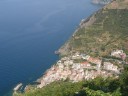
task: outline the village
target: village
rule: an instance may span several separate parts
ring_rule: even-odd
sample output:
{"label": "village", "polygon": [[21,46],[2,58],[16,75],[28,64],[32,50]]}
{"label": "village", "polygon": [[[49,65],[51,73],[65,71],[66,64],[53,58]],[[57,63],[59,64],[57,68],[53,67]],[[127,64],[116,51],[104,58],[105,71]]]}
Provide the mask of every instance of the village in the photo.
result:
{"label": "village", "polygon": [[[100,58],[95,58],[88,55],[81,53],[77,52],[73,54],[73,55],[61,58],[58,62],[57,60],[57,64],[53,65],[51,68],[46,71],[44,75],[41,79],[41,82],[38,86],[37,84],[37,88],[41,88],[55,81],[64,80],[68,80],[72,82],[77,82],[83,80],[87,80],[96,78],[97,76],[101,76],[105,78],[114,76],[118,78],[118,76],[120,73],[122,68],[117,65],[114,64],[107,60],[108,61],[104,61]],[[122,60],[116,60],[117,63],[121,65],[123,65],[123,63],[126,57],[126,54],[122,51],[124,50],[113,50],[110,55],[113,57],[119,58]]]}

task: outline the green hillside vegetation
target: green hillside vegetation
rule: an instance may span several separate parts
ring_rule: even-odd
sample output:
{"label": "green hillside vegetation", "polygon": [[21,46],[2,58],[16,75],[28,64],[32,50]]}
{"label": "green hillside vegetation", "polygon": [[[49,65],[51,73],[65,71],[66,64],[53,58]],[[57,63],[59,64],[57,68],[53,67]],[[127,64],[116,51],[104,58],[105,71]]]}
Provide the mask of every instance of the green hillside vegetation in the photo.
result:
{"label": "green hillside vegetation", "polygon": [[73,36],[69,42],[70,50],[70,52],[77,52],[75,51],[83,52],[89,54],[90,54],[97,57],[98,56],[104,56],[109,55],[112,50],[117,49],[123,49],[128,55],[128,26],[128,10],[126,9],[101,9],[95,16],[96,20],[95,21],[92,25],[86,28],[80,28],[78,32]]}

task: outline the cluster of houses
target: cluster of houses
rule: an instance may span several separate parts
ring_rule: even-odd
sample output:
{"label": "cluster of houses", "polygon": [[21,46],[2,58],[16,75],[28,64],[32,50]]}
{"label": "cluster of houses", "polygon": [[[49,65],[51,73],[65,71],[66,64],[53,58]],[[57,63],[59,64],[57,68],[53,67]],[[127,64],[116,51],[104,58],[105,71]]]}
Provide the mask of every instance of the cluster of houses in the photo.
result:
{"label": "cluster of houses", "polygon": [[125,60],[127,56],[125,55],[127,54],[122,51],[124,50],[115,50],[111,52],[111,56],[117,57],[118,58],[122,58],[120,59]]}
{"label": "cluster of houses", "polygon": [[[60,80],[69,80],[73,82],[77,82],[83,80],[93,79],[100,75],[101,76],[105,77],[112,76],[116,73],[117,74],[121,73],[119,71],[119,70],[118,66],[115,65],[110,62],[102,62],[102,60],[98,58],[94,58],[90,56],[85,54],[76,53],[73,55],[68,57],[64,57],[59,60],[56,65],[53,65],[50,69],[46,71],[45,75],[42,77],[41,82],[41,83],[36,87],[41,88],[46,85],[51,83],[52,82]],[[110,54],[113,56],[119,56],[116,54],[122,55],[120,54],[125,54],[121,51],[120,53],[120,51],[118,52],[114,51]],[[78,59],[78,60],[81,59],[83,60],[83,62],[79,62],[77,63],[73,61]]]}

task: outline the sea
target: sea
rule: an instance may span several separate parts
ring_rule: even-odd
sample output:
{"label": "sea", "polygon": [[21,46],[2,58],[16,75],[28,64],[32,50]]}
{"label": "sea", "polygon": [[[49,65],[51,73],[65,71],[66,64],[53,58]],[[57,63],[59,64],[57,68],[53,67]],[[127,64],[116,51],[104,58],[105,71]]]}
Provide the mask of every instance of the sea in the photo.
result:
{"label": "sea", "polygon": [[81,20],[87,18],[92,14],[102,7],[104,5],[99,5],[93,4],[91,0],[0,0],[0,96],[11,96],[11,93],[14,87],[19,83],[23,83],[24,85],[29,84],[35,81],[40,77],[41,77],[46,70],[51,66],[56,63],[59,58],[59,56],[55,54],[55,51],[59,49],[72,35],[75,30],[79,27],[79,24]]}

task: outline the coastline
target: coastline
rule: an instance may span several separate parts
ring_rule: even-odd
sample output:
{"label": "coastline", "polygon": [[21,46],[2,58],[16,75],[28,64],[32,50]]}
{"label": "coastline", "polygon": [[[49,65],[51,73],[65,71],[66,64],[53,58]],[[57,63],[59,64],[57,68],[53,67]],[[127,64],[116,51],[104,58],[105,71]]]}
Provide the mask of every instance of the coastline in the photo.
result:
{"label": "coastline", "polygon": [[[56,54],[59,55],[61,58],[61,54],[62,55],[64,51],[68,49],[68,45],[69,41],[73,36],[74,35],[79,31],[77,30],[79,30],[84,27],[85,24],[86,26],[87,27],[93,23],[95,21],[91,21],[91,22],[90,24],[90,20],[93,20],[91,19],[95,20],[93,19],[96,13],[97,14],[100,10],[101,12],[102,8],[97,11],[93,13],[92,12],[92,16],[91,14],[88,18],[84,19],[83,18],[79,24],[79,27],[78,27],[67,41],[56,51],[60,54]],[[40,83],[41,83],[41,80],[50,69],[51,68],[56,64],[53,64],[50,68],[45,71],[42,76],[35,81],[35,82]],[[104,7],[103,6],[103,8],[104,8]]]}
{"label": "coastline", "polygon": [[[67,41],[57,50],[57,53],[60,53],[58,54],[60,57],[66,54],[64,53],[67,49],[68,50],[69,45],[68,47],[69,41],[81,28],[85,27],[86,28],[93,24],[95,21],[96,20],[95,15],[101,11],[103,11],[101,10],[107,7],[105,6],[107,6],[114,1],[112,0],[112,1],[106,4],[104,4],[104,6],[97,11],[93,13],[88,17],[84,19],[80,20],[82,21],[80,22],[78,27]],[[57,64],[53,64],[50,68],[45,71],[41,77],[36,80],[36,82],[41,83],[42,78],[43,78],[50,69],[54,67],[54,65],[55,65]]]}

